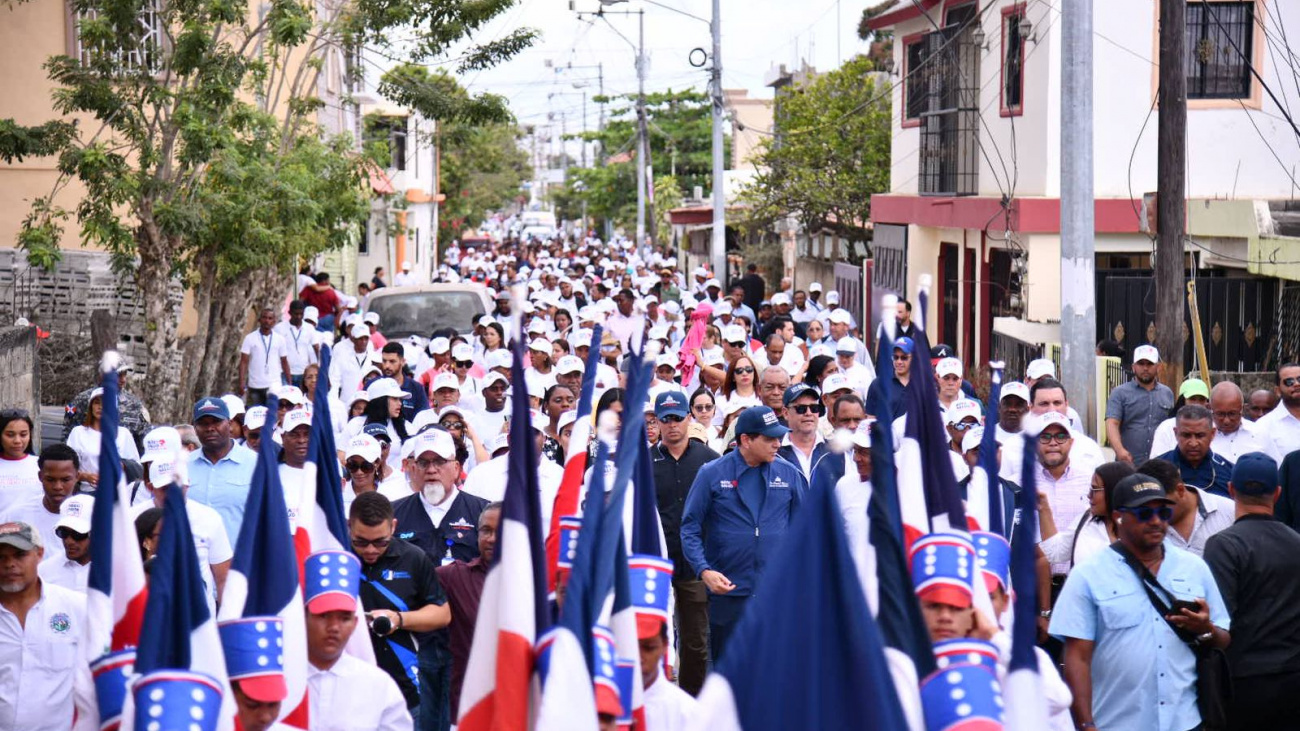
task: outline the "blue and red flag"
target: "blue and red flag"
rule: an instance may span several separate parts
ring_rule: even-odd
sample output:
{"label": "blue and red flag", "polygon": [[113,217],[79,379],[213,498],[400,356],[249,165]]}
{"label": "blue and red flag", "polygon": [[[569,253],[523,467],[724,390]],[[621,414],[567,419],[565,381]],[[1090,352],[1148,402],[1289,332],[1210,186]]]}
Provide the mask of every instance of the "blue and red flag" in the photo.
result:
{"label": "blue and red flag", "polygon": [[[587,464],[588,449],[593,431],[592,418],[595,383],[600,360],[598,347],[592,347],[589,352],[583,373],[575,420],[566,454],[562,480],[555,498],[545,542],[548,591],[554,592],[556,581],[556,571],[560,548],[559,520],[578,514]],[[593,330],[592,342],[598,344],[602,336],[602,326],[596,325]]]}

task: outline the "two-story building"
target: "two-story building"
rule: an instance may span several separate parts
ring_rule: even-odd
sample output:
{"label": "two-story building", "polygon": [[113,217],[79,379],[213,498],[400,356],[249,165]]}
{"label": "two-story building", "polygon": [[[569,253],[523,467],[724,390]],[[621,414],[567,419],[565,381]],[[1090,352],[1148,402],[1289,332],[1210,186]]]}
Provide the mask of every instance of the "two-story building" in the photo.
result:
{"label": "two-story building", "polygon": [[[867,22],[872,29],[894,33],[893,137],[890,192],[872,198],[874,288],[914,298],[921,275],[933,275],[935,285],[926,317],[933,340],[952,344],[966,363],[979,365],[995,355],[1016,363],[1040,345],[1060,341],[1060,205],[1061,151],[1062,87],[1060,6],[1043,0],[903,0]],[[1212,370],[1260,370],[1277,354],[1269,339],[1279,332],[1280,277],[1290,277],[1300,250],[1288,227],[1285,202],[1296,194],[1294,162],[1298,136],[1283,110],[1300,107],[1294,68],[1284,37],[1300,34],[1300,14],[1273,15],[1264,0],[1219,0],[1187,5],[1187,267],[1196,280]],[[1094,149],[1097,339],[1114,338],[1130,352],[1154,333],[1154,292],[1150,275],[1154,245],[1148,222],[1149,194],[1157,190],[1158,0],[1096,0],[1094,7]]]}

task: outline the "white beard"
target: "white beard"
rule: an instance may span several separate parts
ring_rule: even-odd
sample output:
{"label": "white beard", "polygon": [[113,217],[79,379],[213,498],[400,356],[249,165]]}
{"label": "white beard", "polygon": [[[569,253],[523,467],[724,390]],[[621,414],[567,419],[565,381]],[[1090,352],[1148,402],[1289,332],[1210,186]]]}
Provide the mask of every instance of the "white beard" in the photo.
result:
{"label": "white beard", "polygon": [[426,482],[422,489],[422,493],[425,499],[432,505],[439,505],[447,495],[447,488],[440,482]]}

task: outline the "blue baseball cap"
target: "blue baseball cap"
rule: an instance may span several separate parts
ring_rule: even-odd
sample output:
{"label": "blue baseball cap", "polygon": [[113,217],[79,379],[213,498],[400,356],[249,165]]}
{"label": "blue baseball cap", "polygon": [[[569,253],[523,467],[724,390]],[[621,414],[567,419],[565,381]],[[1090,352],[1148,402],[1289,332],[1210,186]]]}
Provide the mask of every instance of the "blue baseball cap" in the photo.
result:
{"label": "blue baseball cap", "polygon": [[209,396],[198,401],[195,405],[193,410],[192,423],[197,423],[200,418],[207,417],[213,417],[224,421],[230,418],[229,410],[225,402],[221,399],[217,397]]}
{"label": "blue baseball cap", "polygon": [[804,395],[810,395],[817,397],[819,392],[811,386],[802,382],[797,382],[788,387],[785,391],[783,397],[783,405],[787,407],[797,399]]}
{"label": "blue baseball cap", "polygon": [[363,428],[363,433],[367,435],[383,441],[387,443],[391,443],[391,436],[386,425],[378,423],[368,423]]}
{"label": "blue baseball cap", "polygon": [[790,430],[781,424],[776,414],[770,407],[764,406],[747,407],[736,420],[735,436],[756,434],[774,438],[783,438]]}
{"label": "blue baseball cap", "polygon": [[675,416],[684,419],[688,414],[687,398],[684,393],[676,390],[669,390],[661,393],[655,398],[654,407],[655,418],[661,419],[666,416]]}
{"label": "blue baseball cap", "polygon": [[1256,496],[1270,494],[1279,486],[1278,470],[1276,461],[1266,454],[1259,452],[1251,452],[1240,456],[1233,469],[1230,482],[1234,490],[1240,493]]}
{"label": "blue baseball cap", "polygon": [[914,342],[910,337],[902,336],[895,340],[893,345],[895,349],[903,350],[904,353],[911,355],[914,350]]}

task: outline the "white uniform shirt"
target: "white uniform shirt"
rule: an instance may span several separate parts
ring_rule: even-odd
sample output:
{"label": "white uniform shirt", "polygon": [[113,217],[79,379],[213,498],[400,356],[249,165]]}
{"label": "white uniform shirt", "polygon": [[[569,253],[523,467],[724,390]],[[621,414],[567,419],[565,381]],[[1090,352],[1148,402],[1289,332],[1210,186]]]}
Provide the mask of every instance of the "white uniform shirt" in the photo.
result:
{"label": "white uniform shirt", "polygon": [[[217,589],[211,566],[223,563],[232,559],[233,555],[232,543],[220,514],[209,506],[188,499],[185,505],[199,561],[200,570],[210,611],[215,617]],[[154,505],[149,502],[131,508],[132,519]]]}
{"label": "white uniform shirt", "polygon": [[54,585],[84,594],[86,590],[90,565],[88,561],[84,565],[66,558],[58,559],[45,559],[38,565],[38,574],[42,580]]}
{"label": "white uniform shirt", "polygon": [[[102,437],[102,432],[80,424],[70,432],[65,444],[78,453],[79,471],[98,474]],[[116,442],[120,458],[126,460],[139,461],[140,455],[131,433],[125,429],[118,429]]]}
{"label": "white uniform shirt", "polygon": [[303,327],[295,328],[287,321],[282,321],[273,328],[273,332],[282,338],[286,344],[286,350],[291,374],[296,376],[301,375],[307,366],[319,362],[313,346],[316,340],[315,330],[304,323]]}
{"label": "white uniform shirt", "polygon": [[40,598],[27,614],[23,625],[14,614],[0,605],[0,731],[66,731],[72,727],[74,714],[73,685],[78,666],[87,662],[81,644],[85,630],[86,600],[85,595],[42,581]]}
{"label": "white uniform shirt", "polygon": [[1275,409],[1260,417],[1255,423],[1257,433],[1267,436],[1273,443],[1273,454],[1284,457],[1292,451],[1300,448],[1300,421],[1288,411],[1285,403],[1279,403]]}
{"label": "white uniform shirt", "polygon": [[330,386],[337,390],[339,400],[344,404],[351,404],[354,395],[359,388],[363,370],[370,364],[371,348],[368,344],[364,353],[356,353],[352,341],[346,339],[336,344],[331,352],[330,375]]}
{"label": "white uniform shirt", "polygon": [[834,489],[839,504],[846,537],[856,570],[864,589],[869,607],[874,612],[878,612],[878,592],[877,569],[875,549],[870,542],[870,522],[867,511],[873,490],[871,482],[859,479],[856,467],[848,455],[828,455],[826,459],[842,459],[846,460],[845,475],[838,480]]}
{"label": "white uniform shirt", "polygon": [[[314,731],[413,731],[413,722],[404,698],[395,681],[385,672],[350,655],[344,653],[330,670],[322,670],[309,663],[308,678],[311,726]],[[362,626],[353,631],[363,631]]]}
{"label": "white uniform shirt", "polygon": [[263,389],[281,385],[281,357],[288,357],[288,343],[285,337],[272,329],[271,333],[263,335],[259,329],[246,335],[241,343],[240,354],[249,356],[247,386],[252,389]]}
{"label": "white uniform shirt", "polygon": [[[296,531],[297,523],[302,507],[302,502],[305,491],[305,481],[308,476],[308,471],[304,468],[296,468],[284,463],[279,463],[278,468],[288,515],[290,535]],[[314,477],[315,473],[313,471],[310,476]]]}
{"label": "white uniform shirt", "polygon": [[39,477],[38,458],[34,455],[25,455],[22,459],[12,460],[0,456],[0,515],[2,515],[15,504],[34,495],[43,495]]}
{"label": "white uniform shirt", "polygon": [[399,273],[394,277],[393,284],[395,286],[412,286],[420,283],[416,274],[405,271]]}
{"label": "white uniform shirt", "polygon": [[[1275,448],[1273,441],[1259,431],[1256,423],[1242,420],[1240,428],[1228,435],[1216,429],[1211,446],[1212,452],[1235,464],[1241,455],[1251,452],[1262,452],[1280,462],[1280,457],[1274,452]],[[1170,418],[1159,424],[1154,434],[1150,456],[1157,457],[1177,448],[1175,418]]]}
{"label": "white uniform shirt", "polygon": [[697,716],[698,700],[666,679],[660,667],[656,679],[643,692],[646,726],[646,731],[684,731]]}
{"label": "white uniform shirt", "polygon": [[869,387],[875,379],[875,373],[859,362],[855,362],[852,367],[846,370],[841,368],[840,372],[848,379],[851,386],[855,391],[859,397],[865,401]]}
{"label": "white uniform shirt", "polygon": [[15,522],[27,523],[38,530],[44,545],[44,560],[57,559],[61,561],[66,557],[62,542],[54,535],[55,526],[60,516],[57,511],[52,513],[46,509],[43,502],[44,492],[42,491],[15,504],[0,517],[0,523]]}

